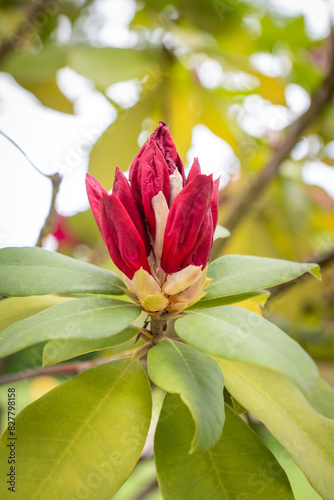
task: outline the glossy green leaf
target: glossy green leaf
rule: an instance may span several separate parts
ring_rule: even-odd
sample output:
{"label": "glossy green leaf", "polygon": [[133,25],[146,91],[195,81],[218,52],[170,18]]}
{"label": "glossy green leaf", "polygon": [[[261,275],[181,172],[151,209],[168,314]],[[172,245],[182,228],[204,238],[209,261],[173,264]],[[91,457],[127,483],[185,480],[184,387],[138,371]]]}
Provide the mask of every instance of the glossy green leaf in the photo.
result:
{"label": "glossy green leaf", "polygon": [[224,399],[223,394],[224,378],[217,363],[209,357],[185,344],[167,339],[154,346],[148,353],[147,364],[149,376],[156,385],[170,393],[178,393],[189,409],[193,418],[195,425],[190,451],[210,449],[220,438],[224,422]]}
{"label": "glossy green leaf", "polygon": [[264,500],[293,500],[293,495],[286,474],[274,457],[255,433],[229,406],[225,404],[226,420],[221,438],[213,448],[207,451],[198,451],[190,456],[188,452],[194,425],[189,411],[177,395],[167,395],[163,404],[155,435],[155,457],[159,481],[164,500],[202,500],[206,499],[219,500],[249,499]]}
{"label": "glossy green leaf", "polygon": [[244,363],[226,360],[218,360],[225,376],[226,386],[233,397],[263,423],[285,448],[295,462],[302,470],[311,484],[325,500],[332,500],[334,488],[334,420],[327,418],[316,411],[292,381],[285,377],[267,368]]}
{"label": "glossy green leaf", "polygon": [[310,393],[315,384],[318,373],[317,366],[309,355],[302,349],[300,345],[276,326],[257,314],[236,306],[225,306],[191,311],[184,317],[177,320],[175,324],[176,331],[180,337],[193,347],[209,354],[223,358],[257,364],[276,370],[290,377],[305,393]]}
{"label": "glossy green leaf", "polygon": [[[88,370],[57,387],[27,407],[16,418],[15,425],[16,449],[16,491],[13,496],[19,500],[31,499],[44,500],[57,497],[66,500],[85,497],[94,500],[107,499],[123,484],[139,459],[147,434],[150,423],[151,409],[150,389],[147,378],[139,363],[127,359],[104,364]],[[0,467],[3,472],[9,471],[8,458],[8,444],[12,438],[7,428],[0,440]],[[7,483],[1,480],[0,489],[0,498],[8,498]]]}
{"label": "glossy green leaf", "polygon": [[45,346],[43,352],[43,366],[49,366],[89,352],[100,350],[116,346],[125,343],[136,335],[138,331],[138,328],[129,327],[117,334],[115,334],[105,338],[86,340],[82,339],[64,339],[49,341]]}
{"label": "glossy green leaf", "polygon": [[118,277],[111,272],[93,265],[53,252],[39,248],[23,247],[25,248],[5,248],[0,250],[0,294],[7,296],[19,296],[57,294],[67,294],[84,293],[110,295],[121,295],[125,293],[125,285]]}
{"label": "glossy green leaf", "polygon": [[103,297],[88,297],[59,304],[14,324],[0,334],[0,356],[3,357],[31,345],[48,340],[61,339],[97,339],[109,337],[122,331],[141,314],[141,309],[137,305]]}
{"label": "glossy green leaf", "polygon": [[243,293],[254,290],[271,287],[291,280],[307,272],[309,272],[318,278],[320,277],[319,266],[315,264],[307,263],[297,263],[289,261],[268,258],[238,255],[227,255],[216,260],[209,265],[208,272],[208,277],[213,279],[213,281],[206,290],[207,294],[201,301],[203,304],[210,299]]}
{"label": "glossy green leaf", "polygon": [[15,297],[9,297],[3,300],[0,300],[0,332],[1,332],[18,321],[24,319],[55,305],[73,299],[66,297],[62,297],[54,295],[47,295],[43,296]]}

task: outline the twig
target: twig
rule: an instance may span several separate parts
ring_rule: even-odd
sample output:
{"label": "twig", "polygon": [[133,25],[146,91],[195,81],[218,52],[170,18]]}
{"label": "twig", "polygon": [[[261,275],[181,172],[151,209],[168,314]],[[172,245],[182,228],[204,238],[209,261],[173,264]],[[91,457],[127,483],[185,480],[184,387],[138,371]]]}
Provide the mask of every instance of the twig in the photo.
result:
{"label": "twig", "polygon": [[[291,281],[274,286],[270,290],[271,294],[269,298],[268,303],[280,294],[293,287],[300,282],[312,276],[308,273],[307,273],[298,277]],[[334,248],[329,251],[319,255],[314,255],[306,259],[305,262],[308,262],[318,264],[322,270],[328,265],[334,263]]]}
{"label": "twig", "polygon": [[40,232],[39,237],[37,241],[36,246],[41,247],[43,240],[54,228],[56,224],[57,216],[55,205],[56,198],[59,191],[60,186],[62,178],[58,173],[51,175],[46,176],[51,180],[52,186],[52,195],[50,207],[48,215]]}
{"label": "twig", "polygon": [[152,492],[159,487],[158,483],[156,479],[153,480],[145,489],[136,496],[134,500],[143,500]]}
{"label": "twig", "polygon": [[38,2],[34,2],[31,6],[26,15],[25,19],[14,34],[10,34],[0,47],[0,65],[8,55],[20,45],[25,40],[25,36],[27,32],[31,32],[31,28],[32,26],[36,28],[36,23],[34,22],[38,15],[44,8],[48,0],[39,0]]}
{"label": "twig", "polygon": [[[267,186],[278,174],[281,163],[289,154],[303,132],[318,116],[333,94],[334,88],[334,33],[332,28],[329,40],[329,66],[327,74],[322,83],[313,95],[310,106],[307,111],[296,120],[289,128],[285,139],[282,145],[274,151],[269,161],[260,173],[251,184],[241,195],[236,202],[230,214],[223,224],[228,230],[233,231],[243,219],[248,214],[253,203],[258,200],[265,190]],[[227,243],[227,240],[221,239],[216,242],[214,253],[218,256]]]}
{"label": "twig", "polygon": [[25,379],[41,376],[49,375],[53,376],[66,375],[77,375],[86,370],[104,363],[131,356],[141,348],[129,350],[107,358],[100,358],[89,361],[78,361],[65,363],[44,367],[39,367],[23,370],[19,372],[11,373],[0,376],[0,386],[5,385]]}
{"label": "twig", "polygon": [[38,240],[36,244],[38,247],[42,246],[43,239],[52,231],[56,224],[56,214],[55,205],[56,197],[58,193],[62,179],[61,175],[57,173],[50,175],[46,174],[39,169],[28,156],[22,148],[11,138],[4,132],[0,129],[0,134],[4,137],[17,149],[18,149],[28,162],[38,173],[47,178],[51,180],[52,186],[52,195],[50,207],[48,215],[42,228],[40,232]]}

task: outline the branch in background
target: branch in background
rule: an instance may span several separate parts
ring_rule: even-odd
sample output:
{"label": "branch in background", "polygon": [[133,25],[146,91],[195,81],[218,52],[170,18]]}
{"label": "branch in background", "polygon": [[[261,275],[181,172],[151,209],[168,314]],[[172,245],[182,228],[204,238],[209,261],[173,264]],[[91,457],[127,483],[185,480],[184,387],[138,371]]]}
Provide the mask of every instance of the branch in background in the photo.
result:
{"label": "branch in background", "polygon": [[[311,277],[311,274],[307,273],[300,276],[291,281],[274,286],[270,290],[271,294],[269,298],[268,302],[272,300],[282,293],[308,278]],[[329,251],[319,255],[320,254],[314,255],[306,259],[305,262],[315,263],[319,265],[322,271],[327,265],[334,263],[334,248]]]}
{"label": "branch in background", "polygon": [[[317,118],[324,107],[330,99],[334,91],[334,31],[332,30],[329,39],[329,59],[328,72],[322,83],[313,95],[310,106],[307,111],[296,120],[288,129],[286,137],[284,141],[279,148],[274,151],[268,163],[254,180],[249,187],[247,187],[237,200],[229,216],[223,224],[228,229],[232,232],[250,211],[251,206],[256,202],[263,193],[268,185],[278,174],[281,163],[286,159],[303,132]],[[221,239],[216,242],[214,253],[214,258],[218,256],[227,243],[227,240]]]}
{"label": "branch in background", "polygon": [[88,361],[77,361],[65,363],[44,367],[39,367],[23,370],[19,372],[11,373],[0,376],[0,386],[11,384],[11,383],[34,377],[47,375],[52,376],[71,375],[75,376],[88,369],[101,364],[133,355],[137,350],[132,350],[130,351],[125,351],[112,357],[104,358],[100,358]]}
{"label": "branch in background", "polygon": [[37,33],[36,20],[38,15],[45,7],[48,1],[49,0],[39,0],[39,1],[32,3],[29,10],[27,12],[25,19],[22,23],[18,28],[16,32],[7,37],[7,39],[1,44],[0,49],[0,65],[4,60],[12,51],[17,49],[22,43],[25,39],[27,32],[31,32],[31,27],[36,28],[35,30]]}
{"label": "branch in background", "polygon": [[62,177],[57,173],[55,174],[46,176],[51,180],[52,184],[52,195],[50,208],[49,213],[41,230],[39,236],[36,246],[41,247],[43,240],[54,228],[56,224],[56,220],[57,214],[56,215],[55,205],[56,197],[58,193],[62,179]]}
{"label": "branch in background", "polygon": [[151,493],[156,489],[159,487],[158,483],[156,479],[153,480],[142,492],[136,496],[134,500],[143,500]]}
{"label": "branch in background", "polygon": [[56,224],[56,216],[55,203],[56,199],[62,179],[61,175],[57,173],[52,175],[48,175],[41,171],[31,160],[22,148],[12,139],[5,133],[0,129],[0,135],[3,135],[10,143],[14,145],[26,159],[31,166],[40,174],[50,180],[52,184],[52,195],[50,208],[49,213],[41,230],[36,246],[41,246],[44,238],[52,231]]}

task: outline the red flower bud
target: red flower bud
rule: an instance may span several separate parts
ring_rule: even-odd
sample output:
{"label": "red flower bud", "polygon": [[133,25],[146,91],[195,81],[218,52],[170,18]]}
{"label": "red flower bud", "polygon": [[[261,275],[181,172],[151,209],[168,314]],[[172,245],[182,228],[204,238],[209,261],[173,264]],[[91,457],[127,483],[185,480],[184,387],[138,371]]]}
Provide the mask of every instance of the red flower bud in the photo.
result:
{"label": "red flower bud", "polygon": [[206,278],[206,268],[212,247],[213,235],[217,223],[218,213],[218,194],[219,180],[213,182],[212,175],[202,175],[197,157],[194,161],[186,181],[184,174],[184,168],[166,125],[162,121],[157,128],[135,157],[130,168],[128,182],[123,173],[117,168],[111,196],[92,176],[87,174],[86,182],[89,201],[95,218],[111,257],[118,268],[124,273],[126,282],[144,308],[151,313],[158,312],[159,307],[178,312],[205,295],[204,289],[208,282]]}
{"label": "red flower bud", "polygon": [[100,218],[99,211],[99,205],[102,198],[102,194],[108,194],[107,192],[95,178],[92,175],[88,174],[86,176],[86,188],[89,201],[92,211],[95,220],[101,232]]}

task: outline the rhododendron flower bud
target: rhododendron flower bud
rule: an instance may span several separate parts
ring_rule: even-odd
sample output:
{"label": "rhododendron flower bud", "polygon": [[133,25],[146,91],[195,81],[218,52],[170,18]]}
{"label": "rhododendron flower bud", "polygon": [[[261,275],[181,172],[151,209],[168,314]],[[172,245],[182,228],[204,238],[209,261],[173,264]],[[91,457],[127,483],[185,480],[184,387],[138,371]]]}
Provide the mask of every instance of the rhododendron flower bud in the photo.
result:
{"label": "rhododendron flower bud", "polygon": [[142,307],[153,315],[163,311],[178,312],[193,304],[205,295],[204,289],[210,281],[206,276],[208,262],[212,247],[214,232],[218,217],[218,181],[212,181],[212,175],[202,175],[199,163],[196,158],[186,180],[183,165],[166,125],[162,121],[143,146],[131,164],[128,181],[122,172],[117,168],[111,195],[106,191],[93,176],[87,174],[86,181],[88,197],[94,217],[113,262],[123,273],[126,284]]}

